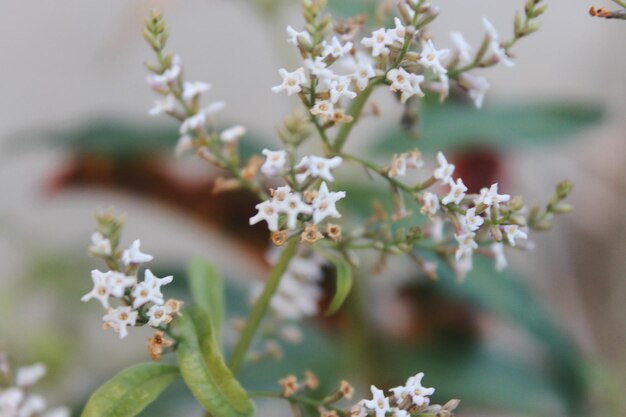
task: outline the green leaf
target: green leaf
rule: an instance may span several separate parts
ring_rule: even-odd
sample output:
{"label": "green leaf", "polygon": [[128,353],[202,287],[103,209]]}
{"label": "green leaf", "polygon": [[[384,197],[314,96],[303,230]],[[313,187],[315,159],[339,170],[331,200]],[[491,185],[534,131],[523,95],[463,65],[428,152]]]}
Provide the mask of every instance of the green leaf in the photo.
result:
{"label": "green leaf", "polygon": [[480,110],[466,105],[447,103],[442,105],[425,106],[420,113],[420,138],[416,140],[399,128],[388,129],[375,142],[369,153],[373,155],[380,154],[389,155],[417,147],[426,152],[433,152],[465,144],[484,144],[502,146],[515,146],[549,144],[559,140],[566,139],[583,130],[599,123],[603,117],[602,107],[587,104],[565,103],[543,103],[507,104],[489,107]]}
{"label": "green leaf", "polygon": [[155,363],[143,363],[131,367],[119,373],[95,391],[90,398],[81,416],[86,417],[132,417],[138,415],[144,408],[158,397],[161,392],[180,376],[177,366]]}
{"label": "green leaf", "polygon": [[227,367],[220,351],[211,324],[211,320],[201,307],[192,307],[184,311],[178,322],[181,338],[178,349],[178,359],[181,372],[184,380],[196,398],[211,415],[218,417],[239,417],[250,416],[254,411],[254,406],[241,386]]}
{"label": "green leaf", "polygon": [[208,313],[210,319],[217,339],[219,340],[221,332],[222,323],[224,314],[224,292],[223,283],[219,274],[213,265],[201,259],[193,259],[188,267],[188,276],[191,294],[194,302]]}
{"label": "green leaf", "polygon": [[334,296],[326,312],[327,316],[333,314],[339,310],[351,290],[353,282],[353,272],[351,266],[344,260],[335,258],[331,260],[334,264],[336,269],[336,287]]}

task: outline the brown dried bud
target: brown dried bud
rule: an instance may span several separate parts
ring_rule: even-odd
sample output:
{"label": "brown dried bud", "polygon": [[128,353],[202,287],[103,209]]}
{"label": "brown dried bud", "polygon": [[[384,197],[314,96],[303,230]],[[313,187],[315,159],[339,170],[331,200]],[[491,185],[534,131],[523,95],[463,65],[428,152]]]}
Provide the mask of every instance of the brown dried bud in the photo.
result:
{"label": "brown dried bud", "polygon": [[281,395],[285,397],[289,397],[296,393],[299,389],[297,379],[294,375],[290,375],[278,381],[282,388]]}
{"label": "brown dried bud", "polygon": [[254,155],[249,159],[247,164],[241,171],[241,176],[247,181],[251,181],[258,175],[260,168],[264,162],[264,158],[259,155]]}
{"label": "brown dried bud", "polygon": [[271,238],[273,244],[277,246],[281,246],[286,242],[287,238],[287,233],[284,229],[280,231],[276,231],[272,233]]}
{"label": "brown dried bud", "polygon": [[181,316],[181,311],[182,307],[184,304],[184,302],[179,300],[173,299],[169,299],[165,304],[166,311],[169,313],[167,314]]}
{"label": "brown dried bud", "polygon": [[304,242],[312,244],[323,238],[323,236],[319,231],[316,225],[312,224],[311,225],[307,225],[301,235],[301,241]]}
{"label": "brown dried bud", "polygon": [[351,399],[354,393],[354,389],[351,384],[346,381],[347,380],[343,380],[340,382],[340,386],[339,390],[342,396],[347,399]]}
{"label": "brown dried bud", "polygon": [[319,380],[315,374],[312,371],[308,370],[306,371],[305,372],[305,380],[304,384],[308,389],[313,390],[317,389],[319,385]]}
{"label": "brown dried bud", "polygon": [[340,225],[328,223],[326,227],[326,233],[333,241],[337,242],[341,240],[341,236],[342,230]]}
{"label": "brown dried bud", "polygon": [[234,190],[240,187],[240,184],[238,180],[234,178],[227,178],[220,176],[215,179],[213,186],[212,192],[216,195],[225,192]]}
{"label": "brown dried bud", "polygon": [[174,342],[164,337],[164,333],[159,331],[154,334],[153,336],[148,339],[148,343],[147,348],[150,355],[153,360],[159,361],[164,349],[173,345]]}

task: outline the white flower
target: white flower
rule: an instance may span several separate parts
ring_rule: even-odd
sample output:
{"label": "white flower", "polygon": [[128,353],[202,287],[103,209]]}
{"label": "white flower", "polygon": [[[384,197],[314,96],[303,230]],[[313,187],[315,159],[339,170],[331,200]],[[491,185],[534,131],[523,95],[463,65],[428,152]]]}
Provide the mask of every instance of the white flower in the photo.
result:
{"label": "white flower", "polygon": [[312,203],[313,209],[313,221],[316,225],[327,217],[340,218],[341,214],[337,210],[335,206],[338,201],[344,198],[346,194],[344,191],[334,192],[329,192],[326,182],[323,181],[316,196]]}
{"label": "white flower", "polygon": [[126,288],[129,288],[136,284],[136,277],[132,276],[128,276],[120,272],[114,271],[110,271],[105,273],[107,280],[109,289],[112,296],[120,298],[124,296]]}
{"label": "white flower", "polygon": [[234,143],[242,136],[246,133],[246,128],[240,125],[236,125],[221,132],[220,136],[220,140],[225,143]]}
{"label": "white flower", "polygon": [[266,160],[260,169],[263,174],[270,177],[281,175],[284,171],[287,160],[287,152],[284,150],[272,151],[267,149],[263,149],[262,154],[266,156]]}
{"label": "white flower", "polygon": [[345,96],[350,99],[354,99],[357,94],[349,89],[351,81],[349,77],[339,77],[339,78],[330,82],[329,90],[330,96],[330,101],[333,103],[337,103],[341,97]]}
{"label": "white flower", "polygon": [[424,163],[421,152],[417,149],[413,150],[408,153],[406,161],[407,167],[417,169],[423,167]]}
{"label": "white flower", "polygon": [[289,37],[288,36],[287,42],[292,44],[295,46],[299,46],[299,41],[303,41],[310,46],[312,43],[312,39],[310,33],[305,30],[300,32],[297,31],[290,26],[287,26],[286,31]]}
{"label": "white flower", "polygon": [[180,156],[181,155],[185,152],[194,149],[193,140],[189,135],[184,135],[179,138],[174,152],[176,156]]}
{"label": "white flower", "polygon": [[516,246],[516,239],[522,239],[524,240],[528,238],[528,235],[517,225],[507,225],[502,227],[506,235],[508,241],[511,246]]}
{"label": "white flower", "polygon": [[372,49],[372,56],[377,57],[382,54],[382,55],[386,55],[390,52],[387,46],[391,43],[389,37],[385,28],[381,28],[373,32],[372,31],[372,36],[368,38],[363,38],[361,42],[363,45]]}
{"label": "white flower", "polygon": [[414,95],[423,96],[423,92],[420,87],[420,83],[424,81],[424,76],[409,73],[402,68],[389,70],[387,74],[387,79],[392,82],[390,89],[395,92],[401,92],[401,103],[405,102]]}
{"label": "white flower", "polygon": [[117,333],[118,333],[121,339],[125,338],[128,335],[127,326],[134,326],[138,315],[137,311],[132,311],[130,307],[124,306],[113,309],[109,309],[108,313],[103,316],[103,320],[106,328],[112,328]]}
{"label": "white flower", "polygon": [[249,224],[253,225],[261,221],[266,221],[269,231],[277,231],[278,227],[279,213],[276,207],[276,203],[271,200],[267,200],[260,203],[255,206],[259,213],[249,219]]}
{"label": "white flower", "polygon": [[440,202],[445,205],[452,203],[456,204],[460,204],[466,194],[467,188],[464,184],[461,178],[458,178],[455,183],[452,179],[448,179],[448,185],[450,186],[450,190],[448,194]]}
{"label": "white flower", "polygon": [[136,285],[133,289],[131,293],[134,299],[133,304],[133,308],[135,309],[148,302],[152,302],[155,304],[160,305],[164,304],[164,297],[161,291],[161,287],[170,283],[174,280],[172,276],[168,276],[161,278],[156,277],[149,269],[146,269],[144,276],[144,281]]}
{"label": "white flower", "polygon": [[406,33],[406,29],[398,17],[394,17],[395,29],[387,29],[386,34],[390,43],[395,42],[403,43],[405,39]]}
{"label": "white flower", "polygon": [[475,214],[476,208],[474,207],[466,210],[466,214],[460,217],[461,223],[463,227],[470,231],[477,231],[484,222],[484,220],[482,217]]}
{"label": "white flower", "polygon": [[181,125],[179,129],[180,134],[183,135],[192,130],[196,130],[203,127],[206,123],[206,114],[200,112],[195,115],[189,117],[184,120]]}
{"label": "white flower", "polygon": [[181,72],[181,61],[179,56],[174,56],[171,67],[163,72],[162,74],[150,74],[146,77],[146,81],[152,89],[158,92],[166,92],[169,90],[169,86],[177,79]]}
{"label": "white flower", "polygon": [[182,96],[185,101],[189,101],[202,93],[206,92],[210,90],[211,86],[210,84],[199,81],[191,82],[186,80],[183,85],[183,91]]}
{"label": "white flower", "polygon": [[323,55],[326,56],[330,55],[335,58],[339,58],[345,55],[350,52],[353,46],[352,42],[347,42],[346,44],[342,45],[338,38],[334,35],[330,43],[330,44],[324,42],[324,46]]}
{"label": "white flower", "polygon": [[402,177],[406,176],[407,164],[407,153],[401,154],[394,154],[392,158],[391,167],[388,172],[388,176],[392,178],[397,177]]}
{"label": "white flower", "polygon": [[355,73],[352,75],[358,88],[360,91],[364,90],[367,86],[371,78],[375,77],[375,72],[374,68],[370,62],[363,59],[357,61]]}
{"label": "white flower", "polygon": [[112,251],[111,244],[110,240],[105,238],[100,232],[94,232],[91,236],[91,242],[92,244],[89,248],[90,252],[96,255],[105,256],[110,256]]}
{"label": "white flower", "polygon": [[272,92],[277,93],[284,91],[286,91],[288,96],[298,93],[302,90],[301,86],[306,83],[306,76],[304,70],[305,69],[301,67],[296,70],[292,72],[288,72],[287,70],[283,68],[279,69],[279,74],[282,79],[282,83],[277,86],[271,88]]}
{"label": "white flower", "polygon": [[380,390],[373,385],[370,387],[372,395],[372,400],[367,400],[363,402],[363,405],[369,409],[374,412],[376,417],[385,417],[387,412],[391,411],[389,400],[384,394],[382,390]]}
{"label": "white flower", "polygon": [[413,405],[417,406],[428,405],[430,401],[429,396],[434,394],[435,390],[434,388],[427,388],[422,386],[421,382],[425,374],[421,372],[416,375],[409,378],[404,386],[393,388],[391,390],[396,398],[398,404],[402,403],[407,397],[410,397]]}
{"label": "white flower", "polygon": [[334,177],[332,175],[331,170],[339,166],[343,161],[341,157],[337,156],[330,158],[325,158],[311,155],[303,157],[299,164],[294,168],[297,170],[304,170],[304,172],[296,174],[296,179],[299,183],[303,183],[309,176],[315,178],[321,178],[330,182],[334,181]]}
{"label": "white flower", "polygon": [[34,394],[27,396],[21,405],[17,414],[16,417],[26,417],[39,416],[45,410],[46,406],[46,402],[44,398],[39,395]]}
{"label": "white flower", "polygon": [[472,60],[471,55],[472,46],[466,41],[462,33],[458,32],[451,32],[450,36],[457,49],[457,51],[459,58],[462,63],[468,63]]}
{"label": "white flower", "polygon": [[111,294],[111,288],[108,277],[108,274],[102,272],[98,270],[91,270],[91,276],[94,286],[92,290],[81,298],[81,301],[86,302],[94,298],[101,302],[103,308],[109,308],[109,303],[108,299]]}
{"label": "white flower", "polygon": [[492,53],[497,57],[499,61],[504,63],[507,67],[513,67],[515,64],[509,58],[505,50],[500,43],[499,36],[495,28],[491,22],[485,17],[481,18],[484,26],[487,31],[490,41],[489,47]]}
{"label": "white flower", "polygon": [[336,78],[335,75],[331,69],[327,68],[327,65],[323,57],[318,56],[313,60],[309,59],[305,59],[303,62],[306,68],[314,75],[322,81]]}
{"label": "white flower", "polygon": [[440,60],[446,58],[449,54],[449,50],[445,49],[437,50],[434,45],[430,39],[426,42],[422,43],[422,49],[419,61],[424,67],[432,69],[435,73],[439,74],[443,74],[447,73],[447,69],[441,64]]}
{"label": "white flower", "polygon": [[147,113],[152,116],[156,116],[165,113],[170,113],[174,111],[175,102],[175,98],[171,93],[164,98],[159,100],[154,101],[154,106]]}
{"label": "white flower", "polygon": [[393,411],[393,416],[396,417],[410,417],[410,415],[408,412],[408,411],[402,409],[394,408]]}
{"label": "white flower", "polygon": [[172,318],[168,311],[167,307],[159,305],[152,305],[149,310],[147,314],[149,318],[148,325],[154,327],[158,327],[162,324],[166,324],[170,322]]}
{"label": "white flower", "polygon": [[21,367],[17,369],[16,377],[15,381],[17,386],[21,388],[30,387],[34,385],[38,381],[46,374],[46,368],[44,364],[40,363],[37,363],[30,366]]}
{"label": "white flower", "polygon": [[436,194],[429,192],[425,192],[422,197],[423,201],[422,209],[420,209],[421,213],[425,215],[428,214],[432,216],[436,214],[440,207],[439,200],[438,196]]}
{"label": "white flower", "polygon": [[510,199],[510,195],[506,194],[498,194],[498,183],[493,183],[488,190],[486,187],[481,189],[480,194],[478,197],[474,199],[474,204],[477,205],[483,204],[489,207],[496,206],[496,207],[501,203],[508,202]]}
{"label": "white flower", "polygon": [[469,231],[464,231],[460,234],[454,234],[455,238],[459,244],[459,246],[455,254],[456,261],[458,261],[465,255],[471,255],[474,249],[478,249],[478,244],[474,240],[476,233]]}
{"label": "white flower", "polygon": [[0,391],[0,416],[5,417],[14,417],[17,412],[18,408],[24,397],[24,392],[20,389],[15,387],[11,387]]}
{"label": "white flower", "polygon": [[447,182],[453,179],[451,177],[456,167],[452,164],[449,164],[446,159],[442,152],[438,152],[437,156],[437,160],[439,164],[438,168],[434,170],[433,177],[443,182]]}
{"label": "white flower", "polygon": [[334,107],[333,102],[329,100],[318,100],[314,106],[310,110],[311,114],[318,116],[325,120],[332,118],[335,110]]}
{"label": "white flower", "polygon": [[287,215],[287,228],[291,230],[295,229],[297,225],[297,218],[299,214],[305,214],[309,215],[313,212],[313,208],[304,202],[301,197],[299,193],[289,193],[286,197],[277,208],[279,212]]}
{"label": "white flower", "polygon": [[439,93],[440,102],[442,102],[448,97],[450,88],[449,77],[445,74],[439,74],[439,81],[432,81],[427,84],[427,88],[431,91]]}
{"label": "white flower", "polygon": [[468,92],[469,97],[472,99],[476,108],[481,108],[483,104],[484,99],[486,92],[490,87],[490,83],[483,77],[473,75],[469,73],[461,73],[459,81],[461,86],[465,88]]}
{"label": "white flower", "polygon": [[459,280],[463,280],[469,271],[470,272],[473,268],[473,260],[471,252],[464,252],[459,259],[456,260],[454,267],[457,276]]}
{"label": "white flower", "polygon": [[125,265],[138,264],[149,262],[153,260],[153,256],[145,253],[141,252],[140,247],[141,243],[139,239],[137,239],[130,245],[128,249],[124,250],[122,257],[122,261]]}
{"label": "white flower", "polygon": [[508,263],[504,253],[504,246],[501,242],[496,242],[491,245],[491,250],[495,260],[495,267],[497,271],[501,271],[505,269],[508,265]]}

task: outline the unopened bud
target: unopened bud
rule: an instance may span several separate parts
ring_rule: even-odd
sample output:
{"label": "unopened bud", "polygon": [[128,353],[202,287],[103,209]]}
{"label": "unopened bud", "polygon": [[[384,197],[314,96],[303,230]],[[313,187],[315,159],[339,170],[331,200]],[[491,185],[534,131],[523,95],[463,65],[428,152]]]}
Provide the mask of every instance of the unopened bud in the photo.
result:
{"label": "unopened bud", "polygon": [[567,197],[571,192],[573,188],[573,184],[569,181],[565,180],[558,183],[557,186],[556,190],[556,194],[559,199],[563,199]]}

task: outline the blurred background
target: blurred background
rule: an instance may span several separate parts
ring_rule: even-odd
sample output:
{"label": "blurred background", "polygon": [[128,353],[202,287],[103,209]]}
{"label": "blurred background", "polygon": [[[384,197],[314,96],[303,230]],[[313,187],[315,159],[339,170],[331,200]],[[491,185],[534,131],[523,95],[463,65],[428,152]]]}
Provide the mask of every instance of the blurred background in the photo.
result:
{"label": "blurred background", "polygon": [[[417,143],[397,129],[401,108],[389,93],[374,95],[382,116],[368,119],[354,132],[350,147],[360,155],[381,155],[383,164],[396,151],[417,146],[430,156],[439,149],[451,156],[469,183],[478,188],[498,180],[504,192],[524,195],[528,203],[548,200],[556,182],[567,177],[576,184],[570,200],[576,211],[558,219],[552,232],[532,235],[537,248],[531,253],[510,254],[511,270],[497,275],[491,265],[479,264],[462,286],[449,276],[431,284],[406,261],[393,262],[383,276],[374,276],[364,267],[361,307],[366,306],[367,323],[352,323],[349,313],[305,323],[305,344],[284,347],[286,358],[279,366],[269,360],[248,367],[243,376],[246,387],[278,389],[266,380],[312,368],[331,390],[340,377],[352,376],[363,397],[368,383],[394,387],[419,370],[426,371],[425,385],[437,387],[436,401],[461,398],[460,416],[626,416],[623,387],[626,382],[626,215],[626,56],[623,52],[626,23],[590,18],[589,6],[612,6],[589,1],[551,0],[540,31],[515,45],[516,67],[496,67],[483,72],[492,85],[481,113],[462,102],[424,105]],[[178,138],[174,121],[149,119],[147,112],[155,97],[145,84],[143,62],[153,58],[141,35],[142,24],[151,8],[162,9],[172,30],[168,49],[182,56],[187,77],[212,83],[210,98],[227,101],[221,120],[225,126],[239,122],[249,128],[245,146],[252,150],[272,145],[275,130],[295,102],[269,91],[278,81],[277,68],[298,66],[298,54],[285,42],[285,25],[301,27],[299,2],[286,0],[84,1],[68,0],[61,2],[4,2],[0,14],[3,92],[0,104],[0,345],[20,363],[45,362],[51,370],[41,389],[53,404],[69,404],[78,410],[94,389],[126,365],[147,359],[143,345],[149,334],[138,331],[123,342],[100,330],[100,307],[78,301],[91,287],[89,271],[97,265],[86,254],[96,209],[113,207],[126,217],[125,244],[141,237],[145,251],[155,256],[159,271],[180,277],[172,295],[187,298],[184,276],[187,260],[199,256],[215,263],[228,280],[229,312],[232,317],[246,313],[246,281],[264,277],[265,235],[245,226],[255,200],[244,194],[210,195],[213,173],[193,158],[174,159],[172,150]],[[486,14],[505,38],[512,32],[513,11],[523,8],[523,1],[475,0],[436,0],[443,11],[430,30],[438,47],[453,47],[447,32],[460,31],[476,46],[483,34],[480,18]],[[173,386],[164,401],[143,412],[145,416],[201,415],[183,386]],[[332,13],[340,17],[377,9],[369,0],[329,0]],[[379,184],[366,184],[352,202],[366,214]],[[260,415],[289,415],[283,403],[262,404]],[[365,341],[351,339],[349,330],[357,325],[367,329]],[[339,354],[344,367],[333,366]]]}

